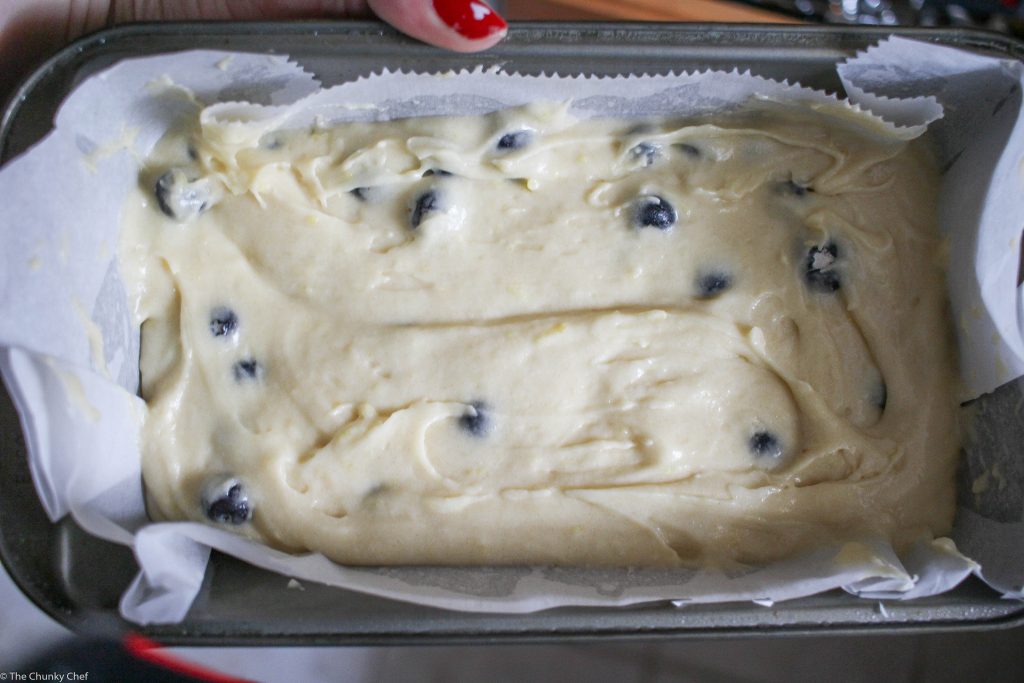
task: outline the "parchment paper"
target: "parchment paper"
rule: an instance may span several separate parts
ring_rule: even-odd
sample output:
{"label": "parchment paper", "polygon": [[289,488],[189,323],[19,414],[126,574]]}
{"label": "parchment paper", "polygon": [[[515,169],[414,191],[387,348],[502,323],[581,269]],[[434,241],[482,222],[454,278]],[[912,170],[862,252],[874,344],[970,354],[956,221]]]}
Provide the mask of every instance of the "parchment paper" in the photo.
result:
{"label": "parchment paper", "polygon": [[[1022,294],[1016,283],[1024,209],[1024,127],[1020,125],[1022,65],[893,38],[838,68],[852,100],[898,126],[898,134],[914,138],[930,124],[945,172],[941,221],[955,255],[949,281],[965,383],[972,397],[1002,387],[966,407],[980,426],[969,433],[955,541],[924,539],[901,558],[879,540],[866,538],[769,567],[728,574],[683,570],[525,568],[355,568],[338,566],[315,554],[296,558],[215,528],[192,523],[148,523],[143,507],[138,449],[138,342],[116,260],[120,213],[127,190],[136,183],[139,162],[171,123],[203,104],[224,103],[206,111],[206,117],[278,125],[452,113],[482,113],[531,101],[571,99],[576,115],[694,114],[737,106],[754,96],[837,104],[833,98],[800,87],[735,72],[623,78],[527,77],[486,70],[429,76],[388,72],[319,92],[314,78],[282,57],[196,52],[126,61],[83,83],[61,108],[54,131],[36,147],[0,171],[0,369],[22,418],[32,473],[44,507],[53,520],[70,513],[90,533],[133,547],[142,569],[120,603],[124,617],[140,623],[181,621],[200,587],[210,546],[286,575],[418,603],[474,611],[525,612],[561,605],[619,605],[659,599],[682,603],[749,599],[764,604],[840,587],[867,597],[911,598],[944,592],[974,571],[1007,596],[1021,597],[1024,580],[1024,402],[1017,379],[1024,371]],[[271,110],[238,102],[276,105]]]}

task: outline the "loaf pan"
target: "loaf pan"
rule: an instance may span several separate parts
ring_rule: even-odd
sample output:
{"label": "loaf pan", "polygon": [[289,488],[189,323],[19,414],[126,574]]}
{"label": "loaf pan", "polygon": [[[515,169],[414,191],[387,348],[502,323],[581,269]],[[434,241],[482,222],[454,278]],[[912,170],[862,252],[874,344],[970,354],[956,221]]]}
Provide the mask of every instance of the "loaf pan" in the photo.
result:
{"label": "loaf pan", "polygon": [[[45,516],[32,484],[17,416],[6,394],[0,398],[0,558],[22,591],[53,618],[75,630],[132,629],[171,645],[398,644],[745,636],[791,636],[814,633],[908,633],[1008,628],[1024,625],[1024,604],[1004,600],[973,577],[950,593],[926,599],[881,604],[836,591],[765,607],[747,603],[675,606],[665,603],[614,608],[559,608],[536,613],[503,615],[455,612],[402,603],[315,584],[289,587],[287,579],[214,552],[201,593],[185,619],[177,624],[140,627],[121,621],[117,602],[137,571],[130,549],[88,536],[67,517],[54,525]],[[215,49],[290,55],[328,87],[386,68],[428,71],[500,65],[504,70],[530,74],[558,72],[602,75],[734,68],[842,94],[836,64],[891,34],[1013,59],[1024,58],[1024,44],[1002,35],[973,30],[897,29],[690,24],[526,23],[511,27],[507,40],[482,55],[465,55],[443,51],[408,39],[383,24],[368,22],[297,22],[293,23],[186,23],[140,24],[106,30],[81,39],[45,63],[20,86],[0,120],[0,164],[21,153],[49,132],[60,102],[83,80],[122,59],[192,49]],[[978,400],[1000,400],[998,393]]]}

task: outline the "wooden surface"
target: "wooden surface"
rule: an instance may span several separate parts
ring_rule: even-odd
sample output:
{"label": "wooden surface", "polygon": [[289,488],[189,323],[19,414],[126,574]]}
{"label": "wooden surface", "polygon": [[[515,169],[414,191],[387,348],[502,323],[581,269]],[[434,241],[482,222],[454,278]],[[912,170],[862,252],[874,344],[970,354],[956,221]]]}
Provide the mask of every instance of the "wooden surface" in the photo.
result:
{"label": "wooden surface", "polygon": [[779,23],[799,23],[795,19],[769,11],[722,0],[506,0],[504,4],[504,15],[511,20],[620,20],[661,21]]}

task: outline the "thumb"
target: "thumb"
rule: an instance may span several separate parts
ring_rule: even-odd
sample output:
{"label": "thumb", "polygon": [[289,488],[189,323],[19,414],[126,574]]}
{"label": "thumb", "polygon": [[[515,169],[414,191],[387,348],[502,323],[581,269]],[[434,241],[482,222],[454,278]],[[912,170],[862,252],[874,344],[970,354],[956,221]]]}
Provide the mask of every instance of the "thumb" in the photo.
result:
{"label": "thumb", "polygon": [[507,34],[507,24],[503,18],[482,0],[368,0],[368,4],[377,16],[408,35],[437,46],[461,52],[473,52],[487,49],[500,41]]}

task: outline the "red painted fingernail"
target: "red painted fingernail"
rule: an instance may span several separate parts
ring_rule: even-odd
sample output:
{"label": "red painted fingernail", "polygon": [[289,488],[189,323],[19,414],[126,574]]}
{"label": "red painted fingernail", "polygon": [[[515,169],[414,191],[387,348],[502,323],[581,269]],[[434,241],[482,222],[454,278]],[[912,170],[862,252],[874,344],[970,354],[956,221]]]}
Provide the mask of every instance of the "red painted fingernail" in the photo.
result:
{"label": "red painted fingernail", "polygon": [[464,37],[468,39],[481,39],[492,35],[507,28],[507,24],[503,18],[482,0],[433,0],[433,4],[437,14],[442,21]]}
{"label": "red painted fingernail", "polygon": [[165,652],[159,644],[141,635],[130,632],[123,637],[123,645],[129,654],[137,659],[171,671],[193,680],[206,681],[213,683],[253,683],[247,679],[237,678],[176,657]]}

